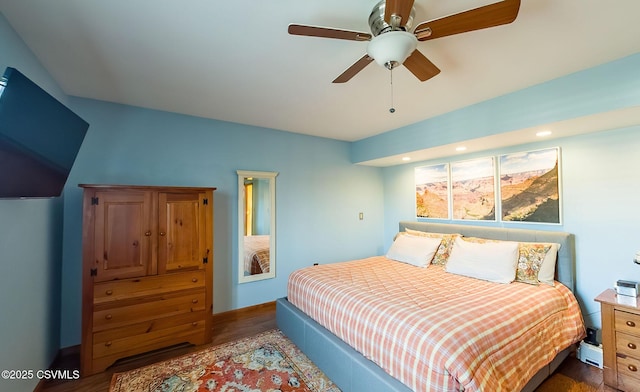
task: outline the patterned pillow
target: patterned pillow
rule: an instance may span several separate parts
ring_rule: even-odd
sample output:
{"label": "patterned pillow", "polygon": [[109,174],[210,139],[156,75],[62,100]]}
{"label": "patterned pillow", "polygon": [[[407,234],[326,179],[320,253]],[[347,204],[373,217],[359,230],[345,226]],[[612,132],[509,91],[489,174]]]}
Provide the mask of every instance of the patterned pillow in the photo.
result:
{"label": "patterned pillow", "polygon": [[434,238],[441,238],[441,243],[432,261],[432,264],[439,265],[445,265],[448,259],[455,240],[456,238],[462,236],[459,234],[433,233],[429,232],[424,232],[405,228],[406,233],[411,234],[409,235],[424,236]]}
{"label": "patterned pillow", "polygon": [[540,282],[538,276],[543,263],[547,254],[551,248],[551,244],[523,243],[519,243],[518,260],[518,264],[516,274],[516,281],[531,284],[538,285]]}
{"label": "patterned pillow", "polygon": [[555,282],[555,276],[556,264],[558,253],[561,247],[561,244],[555,243],[539,243],[521,242],[520,245],[537,245],[548,246],[551,248],[547,251],[541,266],[538,273],[538,282],[554,286]]}

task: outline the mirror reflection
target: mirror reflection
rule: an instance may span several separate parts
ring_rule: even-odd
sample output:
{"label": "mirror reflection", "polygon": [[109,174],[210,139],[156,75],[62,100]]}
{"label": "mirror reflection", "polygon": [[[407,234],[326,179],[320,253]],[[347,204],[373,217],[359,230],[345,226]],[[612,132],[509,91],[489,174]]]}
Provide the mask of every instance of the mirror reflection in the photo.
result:
{"label": "mirror reflection", "polygon": [[275,182],[276,172],[238,171],[238,212],[239,274],[239,282],[243,283],[275,277]]}

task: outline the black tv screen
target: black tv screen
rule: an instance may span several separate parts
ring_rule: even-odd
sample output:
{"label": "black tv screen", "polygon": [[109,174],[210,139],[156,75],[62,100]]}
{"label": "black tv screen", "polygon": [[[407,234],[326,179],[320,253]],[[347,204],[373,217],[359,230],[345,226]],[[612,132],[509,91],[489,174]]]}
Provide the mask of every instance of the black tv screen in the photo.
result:
{"label": "black tv screen", "polygon": [[0,82],[0,198],[56,197],[61,195],[67,178],[87,131],[89,124],[17,70],[8,66]]}

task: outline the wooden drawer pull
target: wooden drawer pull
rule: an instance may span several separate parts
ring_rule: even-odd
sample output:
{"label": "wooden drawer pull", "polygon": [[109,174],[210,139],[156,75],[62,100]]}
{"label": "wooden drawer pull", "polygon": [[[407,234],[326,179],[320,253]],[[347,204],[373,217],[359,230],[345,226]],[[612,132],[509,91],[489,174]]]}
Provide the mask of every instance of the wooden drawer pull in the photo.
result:
{"label": "wooden drawer pull", "polygon": [[143,234],[145,234],[145,236],[151,236],[152,232],[151,234],[151,231],[147,231]]}
{"label": "wooden drawer pull", "polygon": [[106,347],[109,347],[113,344],[112,343],[111,341],[107,341],[105,344]]}
{"label": "wooden drawer pull", "polygon": [[192,278],[192,282],[194,283],[198,282],[198,279],[196,278]]}
{"label": "wooden drawer pull", "polygon": [[636,344],[632,343],[628,343],[628,348],[636,350],[635,349],[637,348]]}
{"label": "wooden drawer pull", "polygon": [[110,320],[112,319],[112,315],[111,314],[107,314],[106,316],[105,314],[105,319]]}
{"label": "wooden drawer pull", "polygon": [[195,327],[198,325],[198,322],[192,322],[192,326]]}
{"label": "wooden drawer pull", "polygon": [[635,322],[631,321],[626,321],[626,325],[630,327],[634,327],[636,326]]}
{"label": "wooden drawer pull", "polygon": [[192,302],[193,304],[197,304],[198,303],[198,299],[193,299]]}
{"label": "wooden drawer pull", "polygon": [[105,294],[108,296],[112,295],[113,293],[113,291],[111,290],[106,290]]}
{"label": "wooden drawer pull", "polygon": [[628,369],[633,372],[636,372],[638,370],[636,366],[630,364],[629,366],[628,364]]}

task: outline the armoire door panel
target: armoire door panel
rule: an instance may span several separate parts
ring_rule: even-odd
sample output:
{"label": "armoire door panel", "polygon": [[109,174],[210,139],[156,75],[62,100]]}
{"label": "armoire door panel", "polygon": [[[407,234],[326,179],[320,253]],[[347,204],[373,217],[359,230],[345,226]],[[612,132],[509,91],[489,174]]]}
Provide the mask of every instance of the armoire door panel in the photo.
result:
{"label": "armoire door panel", "polygon": [[202,222],[200,213],[203,209],[200,204],[199,193],[168,193],[160,192],[159,197],[159,228],[158,273],[189,269],[202,268],[201,245]]}
{"label": "armoire door panel", "polygon": [[147,275],[153,236],[149,218],[151,206],[151,194],[147,192],[96,192],[95,215],[96,219],[95,242],[95,254],[96,271],[95,282],[101,281],[142,276]]}

